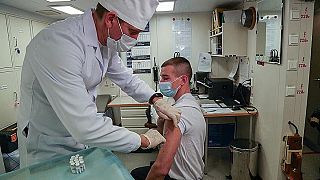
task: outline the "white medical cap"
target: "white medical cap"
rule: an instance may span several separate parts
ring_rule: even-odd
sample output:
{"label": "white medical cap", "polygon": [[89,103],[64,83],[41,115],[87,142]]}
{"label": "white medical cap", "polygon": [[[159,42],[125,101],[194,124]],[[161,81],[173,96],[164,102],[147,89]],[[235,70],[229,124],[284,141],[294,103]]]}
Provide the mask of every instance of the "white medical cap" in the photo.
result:
{"label": "white medical cap", "polygon": [[107,9],[107,10],[116,12],[119,18],[123,20],[133,26],[141,30],[144,30],[147,24],[150,20],[154,13],[159,3],[158,0],[99,0],[100,4]]}

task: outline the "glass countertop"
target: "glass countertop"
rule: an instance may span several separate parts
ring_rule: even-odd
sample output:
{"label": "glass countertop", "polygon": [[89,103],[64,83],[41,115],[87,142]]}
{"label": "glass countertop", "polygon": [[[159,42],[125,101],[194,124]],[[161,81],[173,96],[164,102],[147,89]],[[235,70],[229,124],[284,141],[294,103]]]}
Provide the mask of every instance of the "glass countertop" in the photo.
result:
{"label": "glass countertop", "polygon": [[[21,169],[12,172],[1,174],[0,177],[1,180],[48,180],[46,179],[58,180],[62,179],[65,180],[69,179],[94,180],[104,179],[117,180],[134,180],[126,168],[118,158],[111,151],[107,149],[97,148],[90,148],[84,150],[67,155],[52,159]],[[86,168],[85,171],[80,174],[73,174],[70,169],[69,162],[71,156],[78,154],[83,156]]]}

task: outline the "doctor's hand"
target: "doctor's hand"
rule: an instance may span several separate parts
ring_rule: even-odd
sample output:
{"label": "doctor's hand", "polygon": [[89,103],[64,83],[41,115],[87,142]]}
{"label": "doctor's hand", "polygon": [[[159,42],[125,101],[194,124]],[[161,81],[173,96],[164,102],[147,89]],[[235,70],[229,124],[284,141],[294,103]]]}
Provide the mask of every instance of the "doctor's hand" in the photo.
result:
{"label": "doctor's hand", "polygon": [[158,99],[154,104],[154,108],[155,108],[158,115],[163,119],[168,120],[172,120],[174,124],[176,127],[180,120],[181,111],[174,107],[169,104],[169,103],[162,99]]}
{"label": "doctor's hand", "polygon": [[[151,129],[149,130],[144,134],[139,135],[141,136],[141,147],[144,148],[148,149],[153,148],[160,144],[161,143],[167,142],[166,141],[166,140],[157,130]],[[145,142],[148,141],[147,143]]]}

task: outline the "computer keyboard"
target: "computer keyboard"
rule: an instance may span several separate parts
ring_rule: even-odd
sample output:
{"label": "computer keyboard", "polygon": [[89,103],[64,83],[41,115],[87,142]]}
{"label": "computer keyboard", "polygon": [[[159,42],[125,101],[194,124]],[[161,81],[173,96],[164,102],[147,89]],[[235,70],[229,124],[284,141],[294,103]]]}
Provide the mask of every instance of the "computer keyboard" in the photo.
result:
{"label": "computer keyboard", "polygon": [[222,102],[228,107],[237,107],[241,106],[240,102],[238,102],[238,101],[231,98],[226,98],[222,99]]}

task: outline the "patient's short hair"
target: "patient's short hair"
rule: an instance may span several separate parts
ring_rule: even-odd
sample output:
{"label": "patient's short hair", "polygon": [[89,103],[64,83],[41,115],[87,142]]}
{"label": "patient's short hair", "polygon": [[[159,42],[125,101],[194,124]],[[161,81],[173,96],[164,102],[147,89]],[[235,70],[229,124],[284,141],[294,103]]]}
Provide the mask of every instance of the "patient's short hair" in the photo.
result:
{"label": "patient's short hair", "polygon": [[98,3],[95,10],[99,19],[100,19],[100,21],[105,13],[110,12],[105,8],[99,3]]}
{"label": "patient's short hair", "polygon": [[164,62],[161,66],[161,67],[165,67],[169,65],[171,65],[175,68],[175,72],[177,76],[185,75],[189,78],[189,82],[191,80],[192,76],[192,70],[190,62],[185,58],[183,57],[174,57]]}

